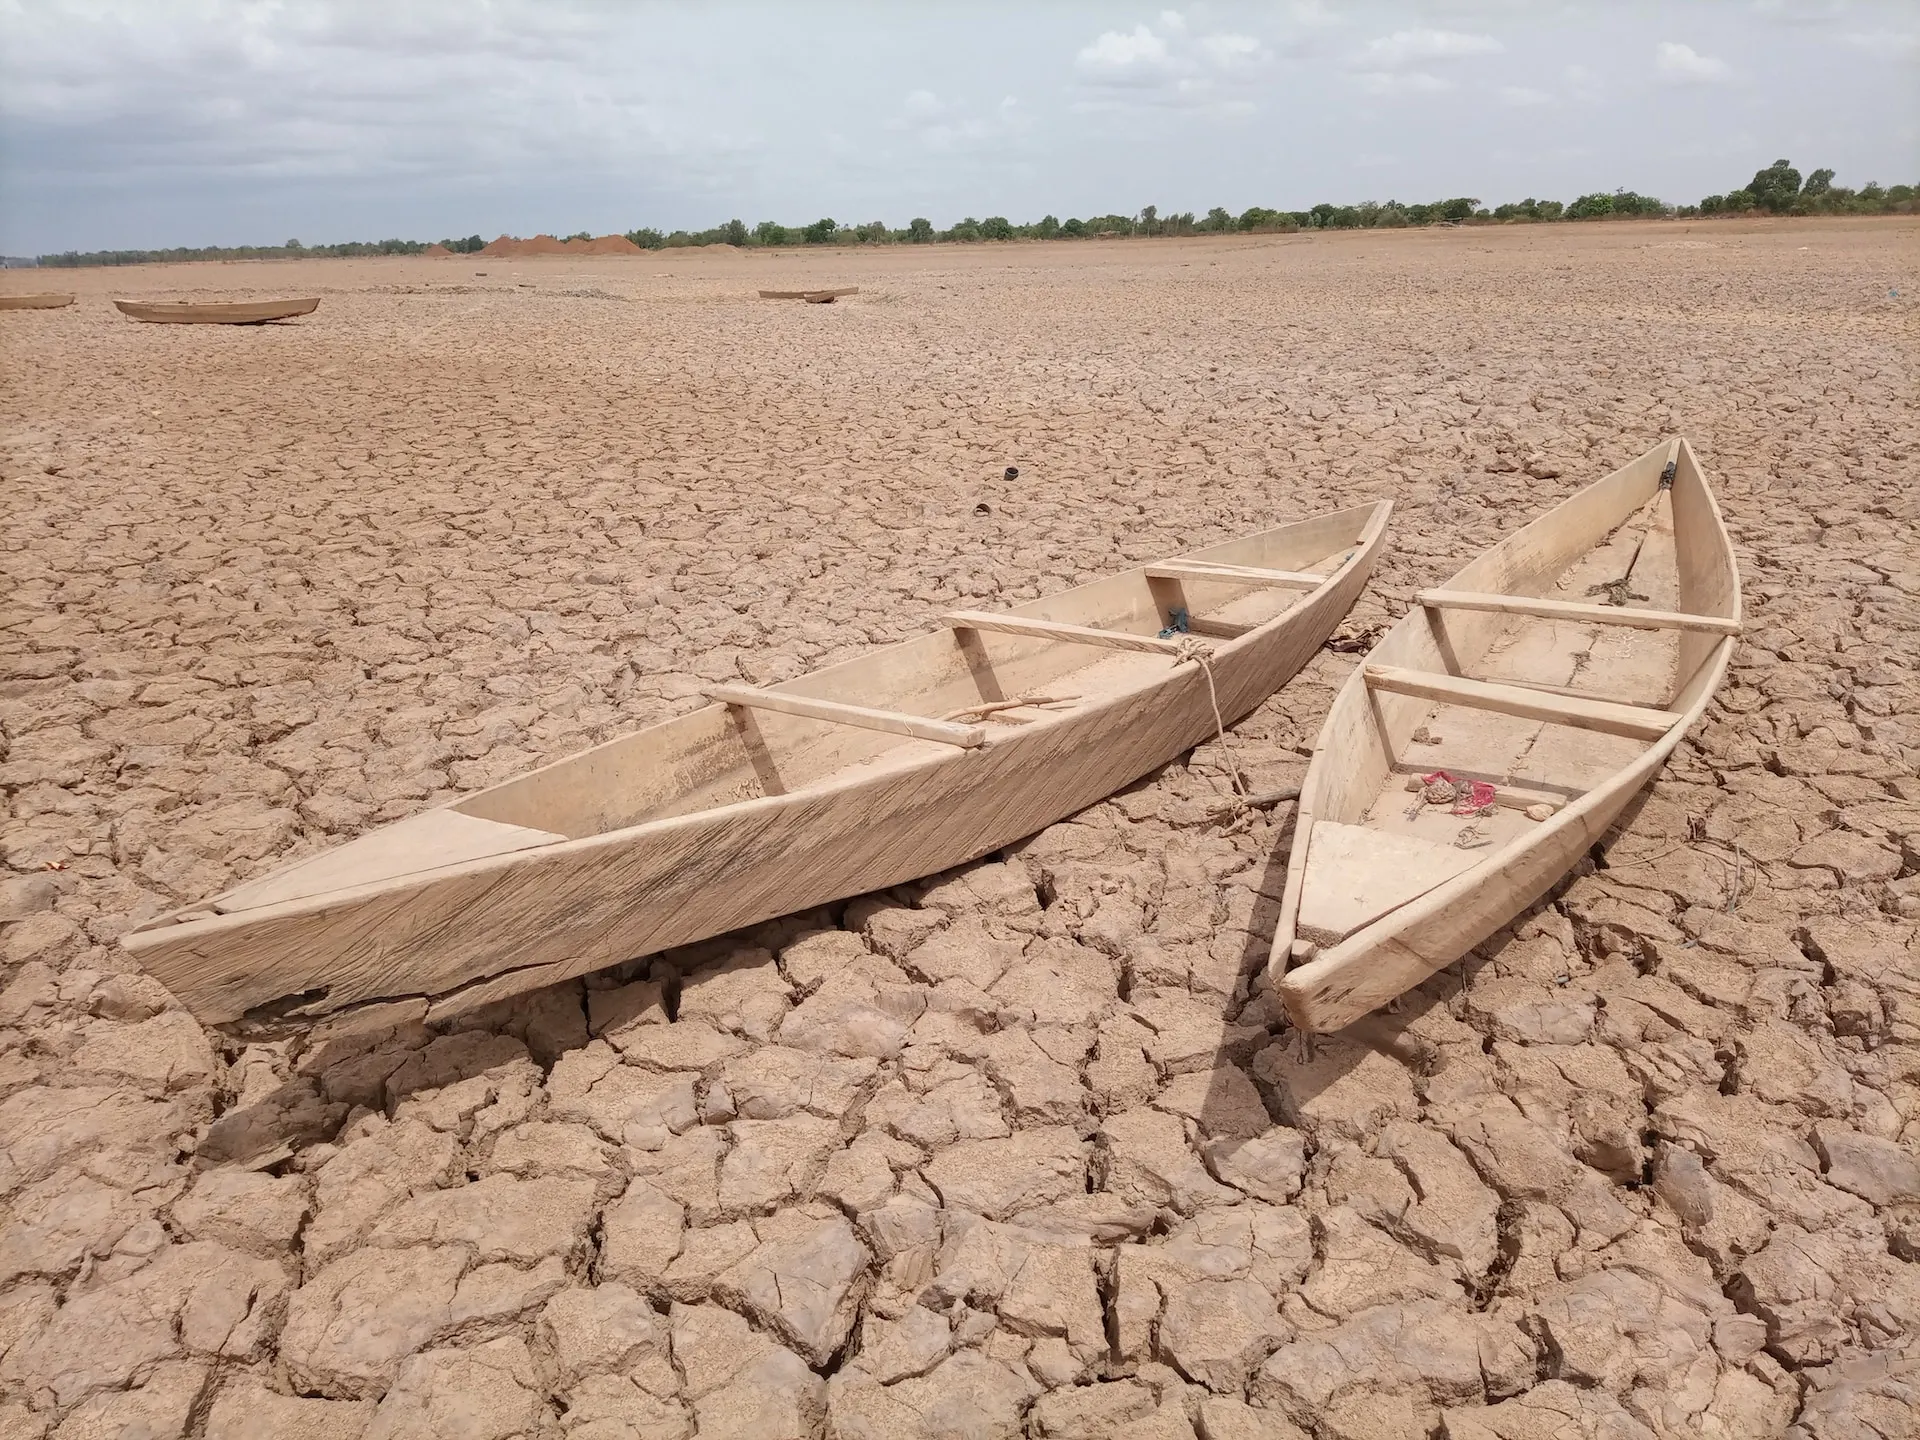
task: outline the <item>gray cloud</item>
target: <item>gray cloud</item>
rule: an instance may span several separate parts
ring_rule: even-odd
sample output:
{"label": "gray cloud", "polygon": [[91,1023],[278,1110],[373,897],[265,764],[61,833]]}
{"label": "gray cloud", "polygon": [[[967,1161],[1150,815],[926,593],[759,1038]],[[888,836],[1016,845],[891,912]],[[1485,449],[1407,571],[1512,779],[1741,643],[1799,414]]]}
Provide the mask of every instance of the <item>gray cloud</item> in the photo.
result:
{"label": "gray cloud", "polygon": [[1028,7],[987,0],[879,7],[857,0],[689,6],[589,0],[277,0],[0,0],[0,250],[454,235],[712,225],[723,218],[881,217],[1098,213],[1156,202],[1164,210],[1451,194],[1564,196],[1619,184],[1680,199],[1727,188],[1779,154],[1838,169],[1843,181],[1911,179],[1918,140],[1912,9],[1900,3],[1694,7],[1503,0],[1365,0],[1349,5],[1214,0],[1172,8],[1083,0]]}

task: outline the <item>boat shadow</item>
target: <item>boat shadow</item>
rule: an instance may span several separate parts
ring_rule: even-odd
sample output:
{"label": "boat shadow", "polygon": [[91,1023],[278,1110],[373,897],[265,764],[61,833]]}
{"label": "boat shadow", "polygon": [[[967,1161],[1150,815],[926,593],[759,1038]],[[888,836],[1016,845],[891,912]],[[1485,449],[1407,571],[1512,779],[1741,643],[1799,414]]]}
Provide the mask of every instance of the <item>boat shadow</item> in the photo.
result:
{"label": "boat shadow", "polygon": [[[1270,1142],[1275,1132],[1297,1131],[1309,1168],[1322,1135],[1351,1136],[1375,1127],[1367,1117],[1397,1111],[1413,1119],[1428,1078],[1441,1060],[1437,1047],[1421,1034],[1423,1020],[1437,1007],[1444,1008],[1475,971],[1493,959],[1506,931],[1390,1004],[1333,1033],[1310,1034],[1293,1027],[1269,988],[1264,973],[1280,910],[1295,818],[1290,814],[1276,835],[1255,888],[1257,899],[1239,958],[1237,1002],[1222,1010],[1222,1042],[1212,1062],[1211,1080],[1196,1120],[1207,1141],[1209,1165],[1217,1179],[1241,1146],[1258,1139]],[[1243,1075],[1251,1077],[1271,1127],[1261,1136],[1235,1135],[1246,1128]],[[1264,1025],[1267,1039],[1249,1043],[1247,1029]]]}

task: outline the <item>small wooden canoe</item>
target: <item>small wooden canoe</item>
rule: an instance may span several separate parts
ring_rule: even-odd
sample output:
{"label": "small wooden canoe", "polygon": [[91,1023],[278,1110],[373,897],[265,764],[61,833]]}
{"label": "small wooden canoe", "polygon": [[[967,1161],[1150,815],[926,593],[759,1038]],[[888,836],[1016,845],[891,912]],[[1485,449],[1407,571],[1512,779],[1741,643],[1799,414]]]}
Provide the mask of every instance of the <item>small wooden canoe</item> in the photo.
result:
{"label": "small wooden canoe", "polygon": [[814,304],[832,303],[838,298],[859,293],[859,287],[845,287],[834,289],[799,290],[758,290],[759,298],[779,300],[800,300]]}
{"label": "small wooden canoe", "polygon": [[[1391,504],[1379,502],[1280,527],[993,613],[956,611],[931,633],[768,688],[716,684],[706,706],[384,828],[137,928],[123,942],[204,1023],[285,1026],[353,1006],[381,1014],[447,1014],[643,955],[930,874],[995,851],[1097,801],[1216,733],[1215,705],[1229,723],[1258,706],[1316,653],[1362,589],[1381,546]],[[1205,668],[1188,655],[1197,634],[1215,646]],[[1184,617],[1189,635],[1163,638]]]}
{"label": "small wooden canoe", "polygon": [[263,301],[206,303],[186,302],[143,303],[114,300],[115,306],[131,319],[152,323],[258,325],[308,314],[314,311],[320,302],[317,296],[307,298]]}
{"label": "small wooden canoe", "polygon": [[1719,511],[1690,446],[1676,438],[1580,492],[1477,558],[1442,588],[1420,592],[1413,610],[1386,633],[1339,693],[1320,734],[1302,790],[1270,969],[1293,1023],[1309,1032],[1342,1028],[1451,963],[1544,894],[1599,840],[1699,718],[1724,677],[1741,622],[1740,578]]}
{"label": "small wooden canoe", "polygon": [[40,293],[34,294],[0,296],[0,310],[31,310],[64,308],[73,304],[75,299],[73,294]]}

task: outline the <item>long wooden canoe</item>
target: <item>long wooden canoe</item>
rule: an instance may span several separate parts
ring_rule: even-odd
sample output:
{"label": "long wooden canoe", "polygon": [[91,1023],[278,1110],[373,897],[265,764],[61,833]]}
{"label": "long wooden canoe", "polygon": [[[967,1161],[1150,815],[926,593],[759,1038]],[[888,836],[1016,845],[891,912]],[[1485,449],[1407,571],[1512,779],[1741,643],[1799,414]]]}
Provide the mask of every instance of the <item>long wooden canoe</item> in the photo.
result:
{"label": "long wooden canoe", "polygon": [[74,294],[39,293],[32,294],[0,296],[0,310],[19,310],[64,308],[73,304],[75,299]]}
{"label": "long wooden canoe", "polygon": [[1599,840],[1699,718],[1723,679],[1741,622],[1740,578],[1718,508],[1690,446],[1675,438],[1583,490],[1477,558],[1442,588],[1419,593],[1414,608],[1385,634],[1335,698],[1303,784],[1270,970],[1294,1024],[1311,1032],[1341,1028],[1453,962],[1545,893]]}
{"label": "long wooden canoe", "polygon": [[310,314],[318,307],[319,297],[304,298],[266,301],[201,303],[191,302],[140,303],[117,300],[113,302],[121,312],[134,320],[152,323],[254,325]]}
{"label": "long wooden canoe", "polygon": [[779,300],[799,300],[815,304],[834,303],[838,298],[859,293],[859,286],[828,289],[792,290],[762,289],[758,291],[759,298]]}
{"label": "long wooden canoe", "polygon": [[[1379,502],[1280,527],[993,613],[957,611],[931,633],[771,687],[714,686],[709,705],[394,824],[139,927],[123,943],[205,1023],[298,1024],[345,1007],[441,1015],[764,920],[934,873],[1001,848],[1105,797],[1216,732],[1207,674],[1187,649],[1210,644],[1212,688],[1227,722],[1245,715],[1311,659],[1359,594],[1381,546],[1391,504]],[[1181,611],[1190,634],[1162,638]]]}

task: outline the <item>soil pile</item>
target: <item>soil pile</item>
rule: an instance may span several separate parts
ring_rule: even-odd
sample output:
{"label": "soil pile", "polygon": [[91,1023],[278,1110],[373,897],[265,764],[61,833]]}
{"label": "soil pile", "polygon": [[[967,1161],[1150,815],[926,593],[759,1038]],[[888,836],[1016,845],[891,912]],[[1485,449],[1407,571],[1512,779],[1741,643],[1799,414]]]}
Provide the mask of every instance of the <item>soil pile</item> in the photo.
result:
{"label": "soil pile", "polygon": [[643,249],[622,235],[611,234],[584,241],[566,241],[566,253],[599,256],[627,256],[644,254]]}

